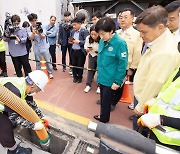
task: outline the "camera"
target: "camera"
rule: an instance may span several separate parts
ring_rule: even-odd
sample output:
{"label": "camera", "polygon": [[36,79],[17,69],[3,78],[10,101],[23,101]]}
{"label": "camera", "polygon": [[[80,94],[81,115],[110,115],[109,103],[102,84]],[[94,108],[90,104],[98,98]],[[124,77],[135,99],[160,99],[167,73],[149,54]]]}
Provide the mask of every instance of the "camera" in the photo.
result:
{"label": "camera", "polygon": [[71,23],[64,23],[63,26],[64,30],[67,30],[65,31],[70,30],[73,28],[73,27]]}
{"label": "camera", "polygon": [[14,35],[13,34],[15,30],[15,28],[17,27],[13,26],[11,19],[11,17],[9,13],[6,13],[6,17],[4,25],[4,31],[7,35],[8,33],[8,35],[10,39],[14,39]]}
{"label": "camera", "polygon": [[41,22],[37,22],[36,25],[36,29],[39,33],[43,33],[43,30],[41,25],[43,24]]}

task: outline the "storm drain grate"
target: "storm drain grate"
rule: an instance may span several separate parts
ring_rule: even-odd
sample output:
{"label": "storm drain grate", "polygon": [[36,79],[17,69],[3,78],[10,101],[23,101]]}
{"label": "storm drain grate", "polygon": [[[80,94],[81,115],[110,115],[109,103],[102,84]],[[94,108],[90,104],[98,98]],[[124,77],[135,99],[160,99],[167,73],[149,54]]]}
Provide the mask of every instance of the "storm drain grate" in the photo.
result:
{"label": "storm drain grate", "polygon": [[89,154],[91,153],[87,152],[87,147],[94,149],[98,149],[98,147],[96,146],[81,140],[78,145],[74,153],[75,154]]}

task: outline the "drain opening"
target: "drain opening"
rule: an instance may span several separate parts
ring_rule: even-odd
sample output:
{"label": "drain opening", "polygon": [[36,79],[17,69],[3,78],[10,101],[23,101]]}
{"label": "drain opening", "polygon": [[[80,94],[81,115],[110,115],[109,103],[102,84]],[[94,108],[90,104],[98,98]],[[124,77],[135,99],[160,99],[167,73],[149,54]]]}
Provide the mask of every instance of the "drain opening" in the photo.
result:
{"label": "drain opening", "polygon": [[85,141],[83,141],[81,140],[78,145],[74,153],[75,154],[90,154],[87,150],[87,148],[91,148],[95,150],[98,150],[98,147],[89,143],[88,143]]}
{"label": "drain opening", "polygon": [[[49,133],[50,135],[50,144],[48,152],[50,152],[52,154],[62,154],[66,149],[72,145],[72,140],[74,139],[73,137],[69,135],[67,137],[66,133],[60,132],[55,132],[55,131],[50,129]],[[20,131],[15,130],[15,134],[16,134],[27,140],[36,145],[39,147],[40,147],[40,143],[37,141],[39,140],[36,134],[33,130],[29,129],[21,129]],[[63,138],[61,138],[61,135],[63,135]]]}

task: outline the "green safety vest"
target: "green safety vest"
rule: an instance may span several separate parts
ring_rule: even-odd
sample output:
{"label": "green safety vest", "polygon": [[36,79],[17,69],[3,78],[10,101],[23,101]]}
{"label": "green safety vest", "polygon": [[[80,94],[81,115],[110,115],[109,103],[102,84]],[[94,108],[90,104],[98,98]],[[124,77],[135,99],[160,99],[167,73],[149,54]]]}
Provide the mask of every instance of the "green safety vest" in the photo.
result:
{"label": "green safety vest", "polygon": [[[179,70],[179,68],[178,68],[164,85],[155,102],[149,111],[149,113],[153,113],[167,116],[176,118],[180,118],[180,77],[178,77],[174,82],[173,79]],[[153,132],[161,143],[172,145],[180,146],[180,130],[165,126],[161,126],[167,131],[165,133],[155,128],[151,130],[153,131]]]}
{"label": "green safety vest", "polygon": [[[15,77],[9,77],[5,78],[1,78],[0,81],[0,85],[4,85],[9,82],[13,84],[20,92],[21,96],[21,100],[22,98],[24,100],[26,96],[26,92],[25,94],[26,88],[26,82],[24,77],[19,78]],[[4,105],[4,103],[2,102],[0,102],[0,105]],[[1,108],[0,111],[1,112],[2,112]]]}
{"label": "green safety vest", "polygon": [[5,43],[2,39],[0,42],[0,52],[2,52],[6,51]]}

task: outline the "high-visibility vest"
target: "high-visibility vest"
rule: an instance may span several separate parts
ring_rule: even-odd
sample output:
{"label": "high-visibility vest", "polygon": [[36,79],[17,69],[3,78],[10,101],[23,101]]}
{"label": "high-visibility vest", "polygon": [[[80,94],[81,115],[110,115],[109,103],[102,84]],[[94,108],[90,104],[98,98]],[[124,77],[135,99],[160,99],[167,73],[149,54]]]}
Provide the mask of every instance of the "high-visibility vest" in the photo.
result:
{"label": "high-visibility vest", "polygon": [[[24,77],[19,78],[15,77],[9,77],[5,78],[1,78],[0,81],[0,85],[4,85],[9,82],[15,86],[20,92],[21,96],[21,100],[22,98],[24,100],[26,96],[26,92],[25,94],[26,90],[26,82]],[[3,105],[5,104],[2,102],[0,102],[1,107]],[[2,112],[1,108],[0,107],[0,112]]]}
{"label": "high-visibility vest", "polygon": [[0,42],[0,52],[2,52],[6,51],[5,43],[2,39]]}
{"label": "high-visibility vest", "polygon": [[[180,118],[180,77],[178,77],[174,82],[173,79],[176,75],[178,73],[179,69],[177,69],[165,84],[162,89],[157,98],[155,102],[149,111],[149,113],[153,113],[167,116],[176,118]],[[163,132],[155,128],[151,130],[153,131],[153,132],[161,143],[172,145],[180,146],[180,130],[165,126],[161,126],[167,131],[165,132]]]}

